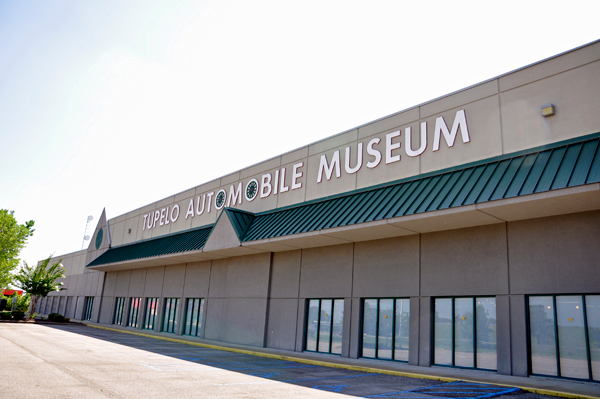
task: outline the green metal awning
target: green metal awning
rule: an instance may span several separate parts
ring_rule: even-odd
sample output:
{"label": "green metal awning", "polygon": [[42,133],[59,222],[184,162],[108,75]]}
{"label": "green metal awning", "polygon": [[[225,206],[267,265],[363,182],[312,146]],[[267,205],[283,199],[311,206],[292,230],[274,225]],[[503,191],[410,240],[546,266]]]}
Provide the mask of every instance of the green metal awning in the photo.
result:
{"label": "green metal awning", "polygon": [[258,213],[242,241],[246,242],[290,235],[410,215],[544,192],[593,183],[600,181],[600,133],[588,136],[476,162],[369,188],[276,210]]}
{"label": "green metal awning", "polygon": [[225,208],[224,211],[229,217],[229,219],[239,240],[241,241],[252,224],[255,217],[255,215],[249,212],[239,210],[232,208]]}
{"label": "green metal awning", "polygon": [[86,266],[96,266],[139,259],[192,251],[202,249],[212,230],[213,225],[211,225],[163,236],[145,240],[139,242],[112,247]]}

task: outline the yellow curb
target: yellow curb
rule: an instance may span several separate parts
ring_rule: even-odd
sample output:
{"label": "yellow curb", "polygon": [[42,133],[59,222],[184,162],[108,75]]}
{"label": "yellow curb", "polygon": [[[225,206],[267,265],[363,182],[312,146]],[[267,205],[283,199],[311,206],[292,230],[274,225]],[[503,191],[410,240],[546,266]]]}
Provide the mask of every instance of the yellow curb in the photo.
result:
{"label": "yellow curb", "polygon": [[[130,334],[150,338],[208,348],[263,357],[321,366],[367,372],[400,376],[414,378],[436,380],[447,382],[463,381],[473,383],[483,383],[480,381],[468,380],[428,375],[426,374],[412,373],[381,369],[370,367],[340,364],[294,357],[247,350],[194,342],[172,338],[152,335],[131,331],[117,329],[84,323],[88,326],[94,328]],[[599,399],[600,397],[581,395],[564,392],[545,389],[526,387],[515,385],[509,385],[492,382],[487,382],[492,385],[518,388],[525,391],[539,394],[569,398],[578,399]]]}

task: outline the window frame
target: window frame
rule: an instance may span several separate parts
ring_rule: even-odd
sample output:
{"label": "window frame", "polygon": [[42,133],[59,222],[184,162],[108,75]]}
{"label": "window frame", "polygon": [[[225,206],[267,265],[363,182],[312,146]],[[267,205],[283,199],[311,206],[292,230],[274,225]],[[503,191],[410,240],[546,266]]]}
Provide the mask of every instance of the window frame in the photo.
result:
{"label": "window frame", "polygon": [[123,326],[124,317],[125,315],[125,309],[126,297],[116,297],[112,322],[113,325],[119,325]]}
{"label": "window frame", "polygon": [[[176,297],[169,297],[163,299],[162,315],[161,332],[169,333],[173,334],[177,334],[178,321],[179,311],[180,298]],[[171,313],[173,317],[172,322],[169,319],[170,315],[167,314],[167,304],[170,304]],[[175,307],[173,311],[173,302],[175,302]]]}
{"label": "window frame", "polygon": [[[129,302],[127,318],[127,327],[133,328],[137,329],[140,324],[140,312],[142,297],[130,297]],[[134,302],[137,302],[137,306],[136,308],[133,307]],[[132,312],[135,308],[135,312]]]}
{"label": "window frame", "polygon": [[[204,314],[205,298],[191,297],[190,298],[186,298],[184,312],[182,335],[192,337],[196,337],[201,338],[204,331],[204,325],[203,327],[204,319]],[[196,334],[192,335],[191,332],[193,329],[192,325],[194,320],[192,319],[193,315],[193,307],[192,310],[192,316],[190,316],[190,334],[186,334],[188,320],[189,306],[190,301],[194,301],[199,300],[199,306],[198,313],[196,321]]]}
{"label": "window frame", "polygon": [[[158,306],[160,302],[160,298],[156,297],[146,297],[145,300],[144,313],[142,326],[142,330],[156,331],[156,322],[158,311]],[[154,312],[149,311],[152,309],[148,306],[152,303],[154,304]]]}
{"label": "window frame", "polygon": [[[361,331],[360,346],[361,358],[376,360],[391,361],[395,362],[408,363],[408,360],[395,360],[395,349],[396,317],[396,300],[409,300],[409,330],[410,328],[410,297],[379,297],[375,298],[367,297],[361,299],[361,318],[360,333]],[[379,336],[379,324],[380,300],[393,300],[393,309],[394,307],[392,325],[392,341],[391,348],[392,355],[390,359],[382,358],[378,358]],[[365,301],[367,300],[377,300],[377,305],[375,329],[375,348],[374,346],[375,357],[364,356],[363,352],[364,348],[364,317]],[[410,355],[410,345],[409,347],[409,357]],[[410,338],[409,340],[409,346],[410,344]]]}
{"label": "window frame", "polygon": [[[528,360],[528,367],[529,375],[550,378],[554,378],[577,381],[582,381],[596,383],[600,383],[600,375],[595,380],[592,365],[589,330],[586,301],[586,296],[600,296],[600,293],[579,293],[571,294],[568,293],[564,294],[540,294],[526,295],[526,316],[527,338]],[[584,332],[586,352],[588,379],[572,377],[561,376],[561,363],[559,342],[560,342],[558,327],[558,313],[556,301],[557,297],[567,297],[569,296],[576,296],[581,297],[582,303],[582,308],[584,327],[583,325]],[[533,297],[552,297],[554,330],[554,340],[557,375],[552,375],[533,373],[532,358],[530,300]]]}
{"label": "window frame", "polygon": [[[333,319],[335,312],[335,300],[341,300],[343,304],[343,308],[345,308],[345,298],[333,298],[307,298],[306,301],[305,322],[304,324],[305,328],[304,341],[303,343],[304,351],[312,353],[317,353],[341,356],[341,352],[343,351],[343,346],[340,353],[332,353],[333,329]],[[329,352],[319,352],[319,336],[321,328],[321,305],[323,300],[332,300],[331,317],[331,321],[329,331]],[[307,349],[308,327],[308,322],[310,306],[310,300],[319,300],[318,313],[317,323],[316,340],[316,350],[311,350]],[[342,329],[342,342],[343,340],[343,336],[345,333]],[[344,318],[342,318],[342,327],[343,329]]]}
{"label": "window frame", "polygon": [[[431,313],[431,345],[432,349],[431,353],[432,359],[432,365],[438,367],[442,367],[457,368],[471,370],[479,370],[493,372],[497,372],[497,356],[498,352],[497,341],[497,295],[492,295],[470,296],[466,295],[464,296],[437,296],[432,298],[433,302],[433,310]],[[479,298],[494,298],[496,306],[496,369],[492,369],[477,367],[477,327],[476,300]],[[456,335],[456,326],[455,319],[456,315],[455,300],[457,299],[472,299],[473,303],[473,367],[463,366],[457,366],[455,360],[456,350],[455,352],[456,345],[455,341]],[[435,323],[436,305],[435,301],[438,299],[451,299],[452,317],[452,330],[451,335],[452,351],[452,365],[436,363],[435,354]]]}
{"label": "window frame", "polygon": [[84,309],[83,320],[88,321],[92,321],[93,314],[94,298],[93,296],[86,296],[84,302]]}

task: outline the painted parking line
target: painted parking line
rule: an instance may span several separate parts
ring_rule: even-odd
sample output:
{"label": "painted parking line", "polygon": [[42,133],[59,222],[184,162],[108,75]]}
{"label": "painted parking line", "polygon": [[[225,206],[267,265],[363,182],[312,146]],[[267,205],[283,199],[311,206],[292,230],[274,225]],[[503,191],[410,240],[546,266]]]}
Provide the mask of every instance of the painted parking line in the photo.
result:
{"label": "painted parking line", "polygon": [[519,388],[509,387],[503,387],[493,386],[489,384],[468,383],[461,381],[453,382],[418,388],[410,390],[367,396],[364,398],[374,398],[378,397],[395,398],[408,398],[412,399],[421,398],[425,398],[429,399],[434,398],[475,399],[489,398],[519,391]]}
{"label": "painted parking line", "polygon": [[[378,374],[361,374],[363,375],[345,376],[338,376],[315,378],[298,379],[282,380],[261,381],[257,382],[234,383],[224,384],[212,384],[215,386],[222,386],[245,385],[255,385],[277,383],[289,383],[304,382],[326,380],[332,380],[343,379],[356,378],[369,376],[380,375]],[[279,373],[273,373],[276,374],[281,374]],[[349,385],[344,385],[345,387]]]}

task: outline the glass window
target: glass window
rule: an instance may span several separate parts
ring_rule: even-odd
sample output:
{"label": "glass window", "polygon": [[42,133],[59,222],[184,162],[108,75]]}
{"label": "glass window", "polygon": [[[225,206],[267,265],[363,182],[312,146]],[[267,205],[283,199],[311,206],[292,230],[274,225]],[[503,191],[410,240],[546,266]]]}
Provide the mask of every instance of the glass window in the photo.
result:
{"label": "glass window", "polygon": [[590,380],[600,380],[599,359],[600,295],[561,295],[557,296],[529,296],[529,321],[532,374],[536,374]]}
{"label": "glass window", "polygon": [[124,297],[117,297],[115,301],[115,307],[113,319],[113,324],[118,325],[123,325],[123,315],[124,311],[125,299]]}
{"label": "glass window", "polygon": [[86,297],[85,300],[84,320],[86,320],[91,321],[92,319],[93,307],[94,297]]}
{"label": "glass window", "polygon": [[434,342],[434,364],[453,366],[453,313],[452,298],[439,298],[435,300]]}
{"label": "glass window", "polygon": [[319,317],[319,308],[320,300],[309,300],[309,307],[307,323],[307,329],[306,350],[311,351],[317,351],[317,337]]}
{"label": "glass window", "polygon": [[138,327],[139,319],[139,311],[141,303],[141,298],[130,298],[130,302],[128,318],[128,322],[127,324],[129,327],[136,328]]}
{"label": "glass window", "polygon": [[163,317],[163,325],[162,330],[163,332],[176,333],[177,321],[178,312],[179,298],[166,298],[165,303]]}
{"label": "glass window", "polygon": [[477,298],[476,305],[476,344],[477,350],[476,357],[477,367],[492,370],[497,368],[497,351],[496,328],[496,307],[495,298],[487,298]]}
{"label": "glass window", "polygon": [[558,296],[556,299],[557,321],[559,354],[561,371],[561,376],[566,377],[584,379],[588,379],[589,377],[585,331],[583,316],[583,300],[582,296]]}
{"label": "glass window", "polygon": [[187,298],[186,308],[185,321],[184,335],[197,336],[201,336],[202,326],[202,319],[204,307],[204,299],[198,298]]}
{"label": "glass window", "polygon": [[434,339],[434,364],[450,366],[493,370],[497,370],[496,327],[496,303],[494,297],[468,297],[464,298],[435,298]]}
{"label": "glass window", "polygon": [[365,299],[363,303],[363,323],[362,356],[373,358],[392,360],[408,361],[408,349],[410,309],[409,299]]}
{"label": "glass window", "polygon": [[585,314],[586,318],[589,344],[590,360],[592,379],[600,381],[600,295],[585,295],[586,310]]}
{"label": "glass window", "polygon": [[146,298],[146,304],[144,318],[143,329],[154,330],[158,305],[158,298]]}
{"label": "glass window", "polygon": [[474,364],[474,303],[473,298],[456,298],[454,308],[455,313],[454,318],[454,356],[455,366],[473,368]]}
{"label": "glass window", "polygon": [[362,357],[376,358],[376,348],[377,326],[377,317],[378,312],[377,307],[378,299],[364,299],[363,316],[363,328]]}
{"label": "glass window", "polygon": [[334,300],[333,319],[332,331],[331,336],[331,353],[341,354],[342,350],[343,324],[343,317],[344,301],[339,299],[338,300]]}
{"label": "glass window", "polygon": [[311,299],[308,303],[307,325],[306,336],[306,350],[327,353],[341,354],[343,333],[343,319],[344,303],[343,299]]}
{"label": "glass window", "polygon": [[395,299],[395,312],[394,345],[394,360],[396,360],[408,362],[409,348],[409,332],[410,310],[410,299]]}

